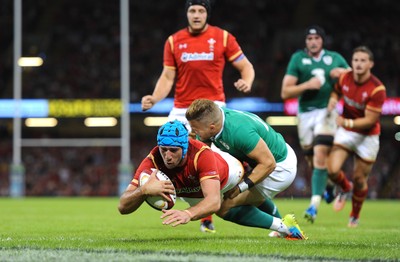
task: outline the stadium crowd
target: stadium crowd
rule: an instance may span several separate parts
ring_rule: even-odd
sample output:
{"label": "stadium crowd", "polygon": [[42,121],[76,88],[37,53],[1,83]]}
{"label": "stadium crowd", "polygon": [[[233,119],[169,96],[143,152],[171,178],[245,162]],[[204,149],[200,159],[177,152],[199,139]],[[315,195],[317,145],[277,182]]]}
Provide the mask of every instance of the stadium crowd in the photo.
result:
{"label": "stadium crowd", "polygon": [[[399,81],[400,77],[400,31],[397,21],[400,5],[396,1],[384,0],[361,1],[357,0],[347,1],[345,5],[336,2],[291,0],[287,1],[271,0],[237,1],[217,0],[212,11],[210,23],[225,28],[236,36],[249,59],[255,67],[256,77],[251,96],[263,97],[272,102],[281,102],[280,95],[281,82],[290,56],[303,42],[303,29],[311,23],[317,23],[324,27],[328,35],[327,47],[338,51],[349,61],[353,47],[366,43],[374,52],[376,65],[373,71],[386,86],[388,97],[400,97]],[[44,60],[44,66],[37,68],[27,68],[23,69],[22,98],[118,98],[120,94],[120,82],[119,1],[95,0],[38,0],[34,1],[23,1],[23,56],[41,56]],[[109,196],[117,194],[117,178],[120,148],[92,148],[28,147],[22,149],[22,158],[26,171],[26,195],[31,196],[47,195],[52,196]],[[130,1],[131,102],[139,102],[143,95],[151,93],[161,69],[163,45],[169,34],[184,26],[184,11],[182,0],[154,1]],[[381,135],[381,151],[369,181],[370,197],[400,198],[400,145],[390,136]],[[13,31],[13,0],[2,1],[0,13],[0,29],[2,33],[0,56],[0,98],[12,98],[13,94]],[[9,165],[12,161],[12,137],[9,120],[0,119],[0,196],[9,195]],[[298,177],[283,196],[307,196],[310,183],[306,166],[294,132],[286,132],[285,138],[299,155]],[[132,162],[135,167],[154,143],[154,136],[137,135],[132,129]],[[228,98],[245,96],[231,86],[237,77],[237,72],[228,67],[224,76],[225,90]]]}

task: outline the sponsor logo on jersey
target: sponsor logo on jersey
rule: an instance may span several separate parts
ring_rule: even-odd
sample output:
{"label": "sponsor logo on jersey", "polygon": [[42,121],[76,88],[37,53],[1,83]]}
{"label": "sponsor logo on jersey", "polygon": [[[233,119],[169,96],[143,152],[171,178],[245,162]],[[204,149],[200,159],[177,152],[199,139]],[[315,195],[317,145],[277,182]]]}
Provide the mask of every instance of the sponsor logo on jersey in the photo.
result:
{"label": "sponsor logo on jersey", "polygon": [[302,60],[302,64],[305,65],[311,65],[312,63],[311,59],[309,58],[303,58]]}
{"label": "sponsor logo on jersey", "polygon": [[187,187],[183,187],[185,188],[176,189],[177,196],[178,195],[182,193],[195,193],[201,191],[201,188],[199,187],[193,187],[195,188]]}
{"label": "sponsor logo on jersey", "polygon": [[212,52],[206,53],[204,52],[200,53],[194,52],[196,53],[191,53],[183,52],[181,56],[181,60],[182,62],[197,61],[210,61],[214,60],[214,53]]}
{"label": "sponsor logo on jersey", "polygon": [[184,44],[179,44],[178,48],[181,49],[186,49],[187,47],[187,43],[182,43]]}
{"label": "sponsor logo on jersey", "polygon": [[346,96],[344,96],[344,100],[347,105],[348,103],[348,105],[358,109],[363,110],[365,109],[365,103],[361,103],[363,104],[357,102]]}
{"label": "sponsor logo on jersey", "polygon": [[225,148],[228,150],[230,149],[230,146],[228,144],[221,140],[217,141]]}

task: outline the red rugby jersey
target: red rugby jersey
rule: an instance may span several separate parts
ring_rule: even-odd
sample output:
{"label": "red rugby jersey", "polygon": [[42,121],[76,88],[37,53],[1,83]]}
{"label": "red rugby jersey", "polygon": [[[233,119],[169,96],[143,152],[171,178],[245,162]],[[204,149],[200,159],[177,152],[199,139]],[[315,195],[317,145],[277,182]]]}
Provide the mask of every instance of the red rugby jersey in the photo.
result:
{"label": "red rugby jersey", "polygon": [[[349,72],[341,76],[335,88],[338,93],[343,96],[344,101],[343,114],[342,114],[344,118],[351,119],[361,118],[365,116],[365,109],[381,113],[386,96],[386,91],[384,86],[378,78],[372,74],[370,78],[365,82],[361,84],[358,84],[354,81],[353,72]],[[371,129],[364,129],[346,128],[346,129],[366,135],[373,135],[380,134],[380,123],[378,120]]]}
{"label": "red rugby jersey", "polygon": [[132,185],[137,186],[140,175],[143,170],[154,168],[158,169],[165,173],[170,178],[174,185],[178,196],[183,197],[200,198],[204,197],[200,186],[200,182],[206,179],[216,179],[220,181],[221,189],[224,187],[228,180],[229,174],[229,168],[227,163],[219,154],[214,152],[206,145],[200,141],[191,139],[189,139],[189,144],[187,156],[187,161],[186,165],[172,169],[166,168],[159,151],[159,147],[157,146],[153,148],[148,156],[142,161],[137,170],[131,183]]}
{"label": "red rugby jersey", "polygon": [[225,102],[225,97],[222,80],[225,61],[231,62],[243,54],[241,49],[234,36],[219,27],[208,25],[208,29],[200,34],[196,35],[191,35],[187,28],[181,30],[170,36],[167,40],[164,47],[164,66],[174,69],[177,73],[174,100],[174,106],[178,108],[187,108],[195,99],[202,98],[206,98],[212,100]]}

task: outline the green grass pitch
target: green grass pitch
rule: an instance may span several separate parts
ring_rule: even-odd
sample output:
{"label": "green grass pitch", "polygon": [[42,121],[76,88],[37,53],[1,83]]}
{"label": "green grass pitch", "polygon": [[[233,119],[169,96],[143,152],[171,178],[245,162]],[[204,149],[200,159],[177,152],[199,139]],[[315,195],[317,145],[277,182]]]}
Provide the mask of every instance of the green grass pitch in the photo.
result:
{"label": "green grass pitch", "polygon": [[[199,232],[199,222],[195,221],[183,226],[173,227],[162,225],[160,217],[161,213],[151,208],[145,202],[136,213],[122,216],[117,212],[118,198],[24,198],[18,199],[0,198],[0,261],[185,261],[308,261],[312,260],[317,261],[400,261],[400,202],[385,200],[367,200],[363,206],[359,228],[347,228],[348,216],[351,206],[349,200],[343,212],[336,213],[332,210],[332,206],[322,202],[316,223],[309,224],[301,217],[308,204],[309,199],[275,199],[281,214],[294,212],[301,227],[309,238],[307,241],[290,241],[282,239],[272,239],[268,237],[269,230],[240,226],[223,220],[214,216],[214,222],[217,230],[217,234],[207,234]],[[186,207],[186,203],[178,201],[176,207],[182,209]]]}

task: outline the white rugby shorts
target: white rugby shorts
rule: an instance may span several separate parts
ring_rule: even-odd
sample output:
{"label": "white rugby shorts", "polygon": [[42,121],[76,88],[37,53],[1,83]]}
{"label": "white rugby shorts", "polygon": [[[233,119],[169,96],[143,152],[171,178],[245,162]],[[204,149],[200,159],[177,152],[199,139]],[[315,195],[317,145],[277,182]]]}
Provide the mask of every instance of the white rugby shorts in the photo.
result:
{"label": "white rugby shorts", "polygon": [[344,127],[339,127],[336,133],[334,140],[334,144],[342,147],[358,155],[362,159],[368,162],[375,162],[377,157],[380,145],[379,139],[379,135],[365,135],[355,132],[349,131],[343,128]]}
{"label": "white rugby shorts", "polygon": [[335,110],[329,113],[326,108],[324,109],[316,109],[312,111],[302,113],[298,113],[298,124],[297,126],[298,130],[299,142],[302,147],[307,147],[312,145],[314,138],[318,135],[334,135],[337,129],[336,120],[338,114]]}

